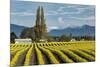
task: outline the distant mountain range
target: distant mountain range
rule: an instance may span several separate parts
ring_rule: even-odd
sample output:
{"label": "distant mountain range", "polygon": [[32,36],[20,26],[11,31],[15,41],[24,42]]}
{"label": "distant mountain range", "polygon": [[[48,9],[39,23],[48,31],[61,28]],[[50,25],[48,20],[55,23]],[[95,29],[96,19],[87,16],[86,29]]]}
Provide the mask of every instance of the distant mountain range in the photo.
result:
{"label": "distant mountain range", "polygon": [[[62,29],[54,29],[49,32],[48,31],[49,35],[56,36],[60,36],[64,34],[67,35],[71,34],[70,33],[74,36],[84,36],[82,35],[94,36],[95,34],[95,27],[94,26],[84,25],[83,26],[71,28],[71,27],[66,28]],[[11,24],[10,26],[11,32],[16,32],[14,33],[18,36],[20,36],[21,33],[24,28],[28,28],[28,27],[16,25],[15,24]]]}
{"label": "distant mountain range", "polygon": [[83,26],[71,28],[71,27],[66,28],[62,29],[58,30],[60,29],[54,30],[52,30],[48,33],[51,35],[55,36],[59,36],[63,34],[69,35],[70,33],[74,36],[85,36],[83,35],[94,36],[95,34],[95,27],[94,26],[84,25]]}
{"label": "distant mountain range", "polygon": [[13,32],[19,37],[21,33],[24,28],[29,28],[27,27],[14,24],[10,24],[10,31]]}

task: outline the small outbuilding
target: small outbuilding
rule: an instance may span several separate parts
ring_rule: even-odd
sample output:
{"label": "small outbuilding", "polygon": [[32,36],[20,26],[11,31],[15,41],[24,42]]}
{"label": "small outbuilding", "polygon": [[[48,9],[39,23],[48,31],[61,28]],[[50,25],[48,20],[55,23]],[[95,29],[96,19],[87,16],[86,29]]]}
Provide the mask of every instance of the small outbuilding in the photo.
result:
{"label": "small outbuilding", "polygon": [[40,39],[39,42],[46,43],[47,43],[47,40],[45,39]]}
{"label": "small outbuilding", "polygon": [[69,40],[72,42],[77,40],[73,38],[74,39]]}

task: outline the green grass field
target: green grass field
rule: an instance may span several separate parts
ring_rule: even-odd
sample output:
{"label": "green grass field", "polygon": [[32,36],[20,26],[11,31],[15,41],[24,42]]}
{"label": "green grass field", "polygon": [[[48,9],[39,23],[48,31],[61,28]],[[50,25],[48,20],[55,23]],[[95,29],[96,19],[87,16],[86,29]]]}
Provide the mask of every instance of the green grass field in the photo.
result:
{"label": "green grass field", "polygon": [[67,63],[71,63],[86,62],[90,62],[95,61],[95,41],[78,41],[74,42],[56,42],[40,43],[24,44],[11,44],[10,47],[11,56],[10,59],[10,66],[21,66],[25,65],[25,66],[29,65],[33,65],[48,64],[52,64]]}

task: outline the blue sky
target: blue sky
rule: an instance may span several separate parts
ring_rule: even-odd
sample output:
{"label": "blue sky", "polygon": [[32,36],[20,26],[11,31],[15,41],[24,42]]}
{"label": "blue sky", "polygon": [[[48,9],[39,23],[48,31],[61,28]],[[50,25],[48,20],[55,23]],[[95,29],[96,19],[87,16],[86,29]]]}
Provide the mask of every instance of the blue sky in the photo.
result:
{"label": "blue sky", "polygon": [[23,26],[32,27],[34,26],[35,22],[36,11],[38,7],[39,6],[43,6],[44,10],[44,13],[46,21],[48,31],[50,31],[52,29],[62,29],[68,27],[74,27],[78,26],[87,25],[95,26],[95,6],[93,5],[80,5],[76,4],[78,5],[72,4],[65,4],[51,3],[33,2],[29,1],[25,1],[11,0],[11,24],[15,24]]}

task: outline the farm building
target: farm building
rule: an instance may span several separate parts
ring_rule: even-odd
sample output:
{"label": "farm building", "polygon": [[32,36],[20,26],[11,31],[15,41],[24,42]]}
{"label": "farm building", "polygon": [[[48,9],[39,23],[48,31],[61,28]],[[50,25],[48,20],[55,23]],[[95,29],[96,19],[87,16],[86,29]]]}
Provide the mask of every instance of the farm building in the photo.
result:
{"label": "farm building", "polygon": [[17,44],[18,43],[32,43],[32,40],[30,39],[15,39],[15,43]]}
{"label": "farm building", "polygon": [[72,42],[77,40],[73,38],[74,39],[69,40]]}
{"label": "farm building", "polygon": [[47,40],[45,39],[40,39],[39,42],[46,43],[47,43]]}

